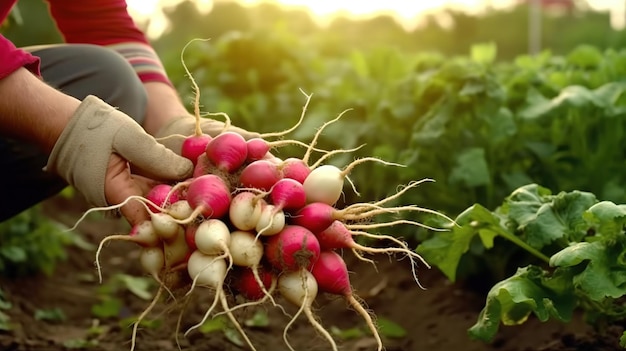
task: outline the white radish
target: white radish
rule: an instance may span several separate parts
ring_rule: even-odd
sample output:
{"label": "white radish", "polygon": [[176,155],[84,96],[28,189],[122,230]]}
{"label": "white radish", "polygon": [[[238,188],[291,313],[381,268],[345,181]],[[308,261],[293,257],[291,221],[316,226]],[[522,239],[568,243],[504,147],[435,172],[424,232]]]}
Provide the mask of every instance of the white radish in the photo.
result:
{"label": "white radish", "polygon": [[252,192],[245,191],[235,195],[231,201],[229,211],[229,219],[233,226],[240,230],[247,231],[255,228],[260,217],[264,200]]}
{"label": "white radish", "polygon": [[153,225],[155,232],[161,239],[165,240],[169,240],[173,239],[178,232],[181,227],[173,217],[166,213],[151,213],[151,221]]}
{"label": "white radish", "polygon": [[193,212],[192,208],[187,200],[180,200],[168,206],[167,212],[170,216],[176,219],[180,220],[184,220],[192,216]]}
{"label": "white radish", "polygon": [[285,215],[283,211],[275,206],[270,204],[265,204],[267,205],[263,206],[261,214],[256,224],[257,238],[262,235],[265,236],[269,236],[274,235],[278,233],[284,228],[285,224]]}
{"label": "white radish", "polygon": [[252,350],[256,350],[254,346],[238,322],[233,315],[226,299],[226,294],[223,288],[224,283],[228,270],[228,265],[223,255],[206,255],[199,251],[195,251],[189,258],[187,266],[189,275],[193,280],[192,286],[189,292],[190,294],[196,284],[201,286],[215,289],[215,296],[213,302],[200,322],[188,329],[185,333],[185,335],[204,324],[208,317],[219,302],[234,326],[239,332]]}
{"label": "white radish", "polygon": [[287,335],[288,330],[302,312],[304,312],[312,326],[330,342],[333,351],[337,351],[337,345],[330,334],[317,320],[312,310],[312,305],[318,293],[318,286],[316,281],[312,274],[307,269],[302,269],[298,271],[283,272],[278,281],[278,289],[281,295],[288,301],[295,305],[300,307],[298,311],[285,327],[283,334],[283,339],[291,351],[295,351],[288,342]]}
{"label": "white radish", "polygon": [[209,219],[200,223],[195,232],[195,243],[197,250],[207,255],[220,255],[229,252],[229,247],[231,239],[230,231],[227,225],[222,221],[218,219]]}

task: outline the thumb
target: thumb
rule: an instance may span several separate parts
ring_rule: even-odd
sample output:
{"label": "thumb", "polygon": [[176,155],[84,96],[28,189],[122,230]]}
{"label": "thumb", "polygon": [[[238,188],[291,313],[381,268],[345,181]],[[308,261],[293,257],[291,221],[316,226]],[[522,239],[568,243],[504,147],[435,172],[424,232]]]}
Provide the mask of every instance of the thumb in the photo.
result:
{"label": "thumb", "polygon": [[137,173],[154,179],[171,180],[179,180],[187,178],[193,173],[193,163],[189,160],[175,153],[156,141],[153,137],[143,131],[140,126],[119,129],[113,141],[113,150],[133,165]]}

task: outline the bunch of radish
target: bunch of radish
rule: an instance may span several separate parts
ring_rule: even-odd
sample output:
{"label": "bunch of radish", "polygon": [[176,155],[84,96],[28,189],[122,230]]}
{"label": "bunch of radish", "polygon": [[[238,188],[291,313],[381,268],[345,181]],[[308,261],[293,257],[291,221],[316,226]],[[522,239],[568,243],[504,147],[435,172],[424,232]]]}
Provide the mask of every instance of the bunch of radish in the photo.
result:
{"label": "bunch of radish", "polygon": [[[159,184],[143,197],[135,196],[118,205],[106,208],[120,207],[129,201],[140,201],[150,213],[150,220],[137,225],[126,235],[112,235],[102,241],[95,256],[100,275],[99,255],[105,243],[111,240],[126,240],[140,245],[140,265],[158,282],[160,287],[153,301],[134,324],[131,351],[134,347],[138,324],[151,310],[165,291],[175,298],[174,288],[185,291],[187,297],[200,287],[214,290],[214,297],[202,320],[186,331],[185,335],[215,316],[218,304],[252,350],[254,346],[231,312],[235,309],[267,302],[279,307],[278,297],[300,307],[284,329],[283,338],[289,349],[288,328],[303,313],[317,332],[328,340],[332,350],[337,350],[336,343],[311,309],[319,293],[329,293],[344,297],[349,305],[363,317],[377,341],[379,351],[383,346],[374,321],[352,290],[347,267],[341,253],[350,250],[360,259],[368,261],[362,253],[400,254],[411,259],[413,269],[420,262],[428,267],[427,263],[403,242],[392,236],[372,234],[368,230],[400,224],[423,224],[406,220],[378,223],[374,220],[377,215],[408,211],[437,212],[412,205],[395,207],[387,204],[424,181],[410,183],[390,197],[374,202],[357,203],[339,208],[337,204],[347,183],[356,191],[348,176],[356,166],[364,162],[379,162],[386,165],[398,165],[373,158],[361,158],[342,168],[323,163],[334,154],[353,150],[325,151],[314,148],[319,135],[326,126],[338,120],[342,114],[321,126],[311,143],[285,140],[270,142],[271,137],[280,137],[294,129],[246,140],[239,134],[229,131],[230,121],[227,115],[223,132],[213,136],[203,134],[199,126],[198,96],[196,87],[196,113],[197,127],[194,135],[185,137],[180,153],[196,164],[192,178],[175,184]],[[306,151],[301,158],[279,159],[270,150],[285,145],[306,146]],[[372,248],[357,243],[356,236],[381,239],[394,243],[392,248]],[[244,297],[248,302],[237,306],[229,306],[233,292]],[[323,153],[314,164],[308,164],[313,152]],[[301,122],[310,99],[308,94],[298,126]]]}

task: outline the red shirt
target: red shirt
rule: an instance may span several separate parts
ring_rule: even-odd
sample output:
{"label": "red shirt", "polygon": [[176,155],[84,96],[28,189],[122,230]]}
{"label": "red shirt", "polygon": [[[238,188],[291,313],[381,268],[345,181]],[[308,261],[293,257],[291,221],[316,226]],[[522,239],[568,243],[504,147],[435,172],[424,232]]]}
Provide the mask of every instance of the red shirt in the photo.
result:
{"label": "red shirt", "polygon": [[[158,81],[169,82],[158,58],[149,44],[147,39],[142,31],[138,29],[127,10],[126,0],[85,0],[79,1],[57,0],[47,0],[49,5],[50,13],[63,37],[66,43],[84,43],[109,46],[123,54],[136,70],[142,81]],[[25,67],[35,73],[39,74],[39,59],[25,51],[18,48],[6,38],[0,34],[0,80],[21,67]],[[17,0],[0,0],[0,23],[7,17]]]}

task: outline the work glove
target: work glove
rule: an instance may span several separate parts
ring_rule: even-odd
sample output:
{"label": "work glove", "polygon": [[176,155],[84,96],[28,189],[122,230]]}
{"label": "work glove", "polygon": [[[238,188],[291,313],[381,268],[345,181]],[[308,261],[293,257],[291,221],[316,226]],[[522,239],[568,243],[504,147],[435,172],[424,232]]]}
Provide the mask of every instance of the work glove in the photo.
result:
{"label": "work glove", "polygon": [[96,206],[108,206],[105,191],[105,178],[111,155],[115,153],[127,161],[133,167],[133,172],[156,180],[182,180],[190,176],[193,171],[192,162],[176,154],[159,143],[151,136],[133,119],[94,96],[88,96],[81,103],[64,129],[54,146],[45,169],[58,174],[83,194],[90,204]]}
{"label": "work glove", "polygon": [[[179,154],[181,153],[181,147],[184,140],[184,136],[191,136],[195,133],[196,120],[194,116],[189,115],[175,118],[159,130],[155,135],[158,141],[169,149]],[[208,118],[201,118],[201,129],[203,133],[213,137],[224,131],[226,125],[222,122]],[[227,131],[235,132],[243,136],[246,140],[259,137],[260,133],[251,132],[235,126],[230,126]]]}

